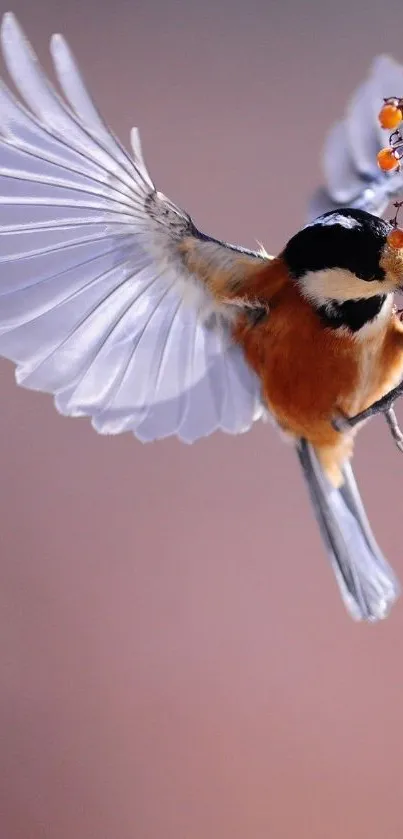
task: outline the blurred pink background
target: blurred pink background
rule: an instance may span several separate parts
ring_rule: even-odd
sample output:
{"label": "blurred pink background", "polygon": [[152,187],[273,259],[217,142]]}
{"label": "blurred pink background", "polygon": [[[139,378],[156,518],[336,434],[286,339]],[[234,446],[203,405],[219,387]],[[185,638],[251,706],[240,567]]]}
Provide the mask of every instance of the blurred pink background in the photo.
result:
{"label": "blurred pink background", "polygon": [[[274,839],[402,838],[403,670],[403,598],[383,625],[355,625],[346,614],[322,547],[295,458],[270,427],[260,426],[239,439],[218,434],[190,448],[171,440],[144,447],[130,436],[99,438],[87,422],[58,417],[50,398],[16,388],[11,364],[0,363],[0,562],[0,836],[5,839]],[[146,160],[159,187],[187,209],[205,232],[253,247],[257,238],[275,252],[303,221],[306,201],[320,177],[320,152],[325,133],[378,52],[387,51],[403,62],[401,3],[334,2],[193,0],[115,0],[105,5],[98,0],[15,0],[13,7],[47,69],[49,34],[61,30],[68,38],[103,114],[126,144],[132,124],[140,126]],[[382,421],[375,421],[361,433],[355,467],[378,539],[403,580],[401,529],[403,464]]]}

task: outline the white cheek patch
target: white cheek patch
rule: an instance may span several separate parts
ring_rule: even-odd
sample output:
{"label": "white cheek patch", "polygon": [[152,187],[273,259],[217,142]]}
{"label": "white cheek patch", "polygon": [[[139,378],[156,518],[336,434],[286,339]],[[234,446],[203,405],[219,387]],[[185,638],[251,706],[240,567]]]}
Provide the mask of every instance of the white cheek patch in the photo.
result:
{"label": "white cheek patch", "polygon": [[317,271],[308,271],[299,281],[304,295],[313,302],[322,305],[325,299],[330,299],[342,302],[349,300],[370,298],[374,296],[387,294],[396,290],[396,286],[392,279],[386,278],[382,280],[367,281],[361,280],[353,273],[347,270],[339,268],[330,268]]}

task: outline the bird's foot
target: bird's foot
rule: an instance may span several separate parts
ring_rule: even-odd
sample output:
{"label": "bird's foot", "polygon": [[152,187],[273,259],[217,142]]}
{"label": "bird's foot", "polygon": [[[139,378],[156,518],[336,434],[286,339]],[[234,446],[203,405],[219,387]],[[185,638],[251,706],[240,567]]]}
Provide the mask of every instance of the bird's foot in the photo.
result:
{"label": "bird's foot", "polygon": [[398,424],[394,409],[394,401],[398,398],[403,395],[403,381],[399,385],[390,391],[383,397],[374,403],[365,410],[352,417],[337,416],[332,420],[333,427],[338,431],[342,432],[353,428],[359,423],[380,413],[384,414],[394,441],[401,452],[403,452],[403,434]]}
{"label": "bird's foot", "polygon": [[385,411],[385,417],[394,441],[399,450],[403,452],[403,434],[399,426],[395,412],[392,406]]}

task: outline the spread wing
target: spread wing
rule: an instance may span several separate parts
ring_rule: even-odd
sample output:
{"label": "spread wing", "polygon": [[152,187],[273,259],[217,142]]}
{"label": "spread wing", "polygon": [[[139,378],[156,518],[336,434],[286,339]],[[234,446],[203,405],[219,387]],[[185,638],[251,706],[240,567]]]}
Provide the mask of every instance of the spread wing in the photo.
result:
{"label": "spread wing", "polygon": [[381,55],[374,60],[367,78],[355,91],[348,104],[343,120],[336,123],[331,129],[325,143],[323,158],[324,185],[313,196],[309,209],[309,221],[324,212],[344,206],[359,208],[380,216],[385,210],[389,202],[403,190],[403,173],[384,174],[377,165],[376,157],[379,150],[387,144],[389,132],[381,128],[378,121],[378,115],[384,99],[391,96],[402,97],[403,85],[403,67],[387,55]]}
{"label": "spread wing", "polygon": [[179,247],[190,236],[203,271],[231,270],[241,272],[266,256],[229,245],[199,233],[189,216],[156,190],[144,163],[137,129],[132,131],[133,156],[129,155],[103,121],[90,98],[68,46],[59,35],[52,38],[51,49],[55,70],[65,98],[60,97],[43,73],[13,14],[4,15],[0,38],[6,66],[25,104],[18,102],[2,82],[0,94],[0,354],[16,363],[16,382],[26,387],[51,393],[61,414],[90,417],[96,430],[104,434],[131,431],[144,442],[174,434],[189,443],[218,429],[231,433],[244,432],[263,413],[258,380],[247,365],[240,349],[232,342],[228,309],[215,305],[199,277],[191,274]]}

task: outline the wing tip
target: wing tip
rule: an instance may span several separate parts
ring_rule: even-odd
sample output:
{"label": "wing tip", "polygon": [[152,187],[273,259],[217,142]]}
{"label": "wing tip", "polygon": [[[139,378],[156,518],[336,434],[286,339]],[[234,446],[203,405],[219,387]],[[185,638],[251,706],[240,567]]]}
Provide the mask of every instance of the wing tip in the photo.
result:
{"label": "wing tip", "polygon": [[6,44],[9,37],[13,39],[17,38],[27,43],[27,40],[20,23],[15,13],[11,11],[6,11],[2,17],[0,27],[0,35],[3,45],[3,49]]}
{"label": "wing tip", "polygon": [[51,35],[50,40],[50,48],[53,53],[54,48],[59,50],[62,49],[66,50],[67,46],[66,41],[64,37],[61,33],[56,32]]}
{"label": "wing tip", "polygon": [[403,69],[402,64],[389,53],[380,53],[374,57],[371,63],[370,68],[370,75],[377,75],[386,68],[395,68],[397,67]]}
{"label": "wing tip", "polygon": [[1,24],[1,28],[6,27],[4,26],[14,25],[18,24],[16,16],[14,12],[10,11],[7,11],[3,13]]}

